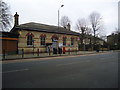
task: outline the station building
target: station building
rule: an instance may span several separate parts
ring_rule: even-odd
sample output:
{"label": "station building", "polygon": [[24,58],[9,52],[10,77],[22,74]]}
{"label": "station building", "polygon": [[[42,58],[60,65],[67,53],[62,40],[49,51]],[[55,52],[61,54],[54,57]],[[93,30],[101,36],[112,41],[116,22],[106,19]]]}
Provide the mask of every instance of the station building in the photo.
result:
{"label": "station building", "polygon": [[71,30],[71,27],[69,23],[68,24],[66,28],[55,26],[43,24],[40,23],[30,22],[24,24],[20,24],[19,26],[19,15],[16,13],[14,16],[14,22],[15,22],[14,26],[11,31],[11,33],[19,34],[18,35],[18,50],[24,49],[24,52],[27,53],[34,52],[38,52],[39,49],[39,52],[46,52],[48,47],[49,47],[51,51],[55,50],[55,52],[56,50],[57,52],[60,47],[63,51],[67,52],[69,50],[71,51],[78,50],[78,44],[80,41],[80,34]]}

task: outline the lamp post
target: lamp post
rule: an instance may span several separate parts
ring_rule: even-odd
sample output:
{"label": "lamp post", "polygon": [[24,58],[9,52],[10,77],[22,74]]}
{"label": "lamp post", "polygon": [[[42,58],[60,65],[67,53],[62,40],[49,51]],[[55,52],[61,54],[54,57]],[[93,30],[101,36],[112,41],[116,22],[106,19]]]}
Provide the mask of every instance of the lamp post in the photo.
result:
{"label": "lamp post", "polygon": [[[58,9],[58,31],[59,29],[59,21],[60,13],[60,9],[61,8],[65,5],[61,5],[61,7],[59,8]],[[61,54],[60,53],[60,55],[61,55]]]}
{"label": "lamp post", "polygon": [[61,8],[65,5],[61,5],[61,6],[58,10],[58,30],[59,28],[59,22],[60,12],[60,8]]}

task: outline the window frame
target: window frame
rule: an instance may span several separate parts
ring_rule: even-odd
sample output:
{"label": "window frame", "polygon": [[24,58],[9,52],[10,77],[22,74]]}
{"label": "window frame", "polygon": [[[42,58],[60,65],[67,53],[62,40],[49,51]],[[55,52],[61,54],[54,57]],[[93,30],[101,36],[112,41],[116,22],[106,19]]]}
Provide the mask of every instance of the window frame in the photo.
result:
{"label": "window frame", "polygon": [[27,35],[27,46],[33,46],[33,36],[31,35]]}
{"label": "window frame", "polygon": [[46,37],[42,36],[40,38],[40,44],[41,46],[45,46],[46,44]]}
{"label": "window frame", "polygon": [[67,44],[67,38],[65,37],[63,37],[63,46],[66,46]]}
{"label": "window frame", "polygon": [[74,46],[74,38],[71,38],[71,46]]}

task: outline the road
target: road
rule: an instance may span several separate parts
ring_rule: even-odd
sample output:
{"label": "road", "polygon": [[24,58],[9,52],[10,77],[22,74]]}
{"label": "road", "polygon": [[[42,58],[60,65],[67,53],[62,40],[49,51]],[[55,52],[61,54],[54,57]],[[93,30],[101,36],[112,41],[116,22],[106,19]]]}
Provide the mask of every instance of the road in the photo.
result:
{"label": "road", "polygon": [[108,53],[94,55],[82,56],[78,56],[62,58],[51,58],[44,60],[38,60],[26,62],[21,62],[7,63],[2,65],[2,71],[3,69],[2,76],[2,87],[5,88],[118,88],[118,52],[112,52]]}

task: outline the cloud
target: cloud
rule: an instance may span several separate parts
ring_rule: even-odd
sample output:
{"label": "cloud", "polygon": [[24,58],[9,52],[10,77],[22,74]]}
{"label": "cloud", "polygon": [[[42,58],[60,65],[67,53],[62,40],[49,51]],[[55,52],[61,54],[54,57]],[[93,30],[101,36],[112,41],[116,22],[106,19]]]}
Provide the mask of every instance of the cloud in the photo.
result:
{"label": "cloud", "polygon": [[78,18],[88,18],[88,17],[91,12],[96,11],[100,13],[103,17],[103,18],[106,28],[107,33],[112,32],[112,31],[117,25],[118,15],[117,6],[117,2],[120,0],[6,0],[4,1],[8,2],[11,7],[12,14],[14,15],[17,11],[20,16],[20,24],[30,22],[32,21],[33,22],[43,23],[53,25],[57,25],[58,15],[58,9],[60,6],[60,5],[64,4],[64,7],[62,8],[60,8],[60,17],[64,15],[68,16],[71,20],[72,22],[72,27],[74,30],[74,27]]}

